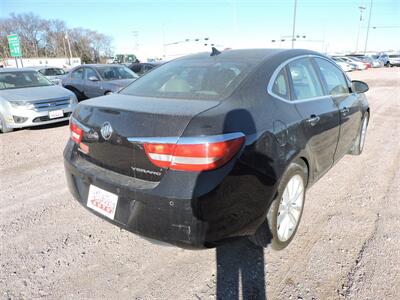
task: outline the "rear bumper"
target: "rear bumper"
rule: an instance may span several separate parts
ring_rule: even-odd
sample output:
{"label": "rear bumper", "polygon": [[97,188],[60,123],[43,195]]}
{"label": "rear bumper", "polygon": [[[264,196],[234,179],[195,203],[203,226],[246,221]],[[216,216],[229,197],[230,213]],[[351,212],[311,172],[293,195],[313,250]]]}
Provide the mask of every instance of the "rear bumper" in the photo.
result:
{"label": "rear bumper", "polygon": [[[233,168],[229,164],[222,168],[230,168],[221,183],[220,177],[224,170],[218,170],[219,173],[207,172],[200,174],[190,172],[190,179],[185,172],[171,172],[174,174],[165,174],[160,183],[143,182],[99,167],[75,155],[76,148],[73,143],[69,142],[64,152],[64,161],[68,186],[75,199],[93,213],[107,221],[127,230],[145,237],[185,248],[199,249],[213,247],[233,237],[253,234],[265,218],[266,211],[274,193],[274,184],[243,166]],[[118,203],[114,220],[109,219],[87,207],[87,200],[89,188],[91,184],[118,195]],[[171,176],[175,178],[166,178]]]}

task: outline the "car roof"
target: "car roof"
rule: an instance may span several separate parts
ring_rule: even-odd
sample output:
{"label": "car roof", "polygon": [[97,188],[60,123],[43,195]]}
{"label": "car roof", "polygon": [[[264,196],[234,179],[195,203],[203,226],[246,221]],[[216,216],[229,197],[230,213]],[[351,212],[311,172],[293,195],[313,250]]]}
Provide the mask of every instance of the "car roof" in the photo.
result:
{"label": "car roof", "polygon": [[16,72],[33,71],[37,71],[33,68],[28,68],[29,67],[25,68],[0,68],[0,72]]}
{"label": "car roof", "polygon": [[[324,56],[317,52],[311,50],[301,49],[289,49],[267,48],[264,49],[248,49],[224,50],[220,52],[220,54],[212,56],[217,60],[222,60],[237,61],[239,62],[251,60],[256,63],[260,63],[269,60],[285,60],[294,57],[304,55],[317,55]],[[181,58],[177,58],[176,60],[194,59],[198,60],[205,59],[205,60],[210,58],[211,51],[186,56]]]}
{"label": "car roof", "polygon": [[115,67],[113,66],[118,67],[124,66],[126,65],[118,64],[86,64],[78,66],[81,67],[95,67],[93,68],[100,67]]}
{"label": "car roof", "polygon": [[89,67],[95,68],[95,69],[99,67],[123,67],[126,65],[118,64],[81,64],[83,65],[79,65],[69,70],[70,72],[77,70],[78,68]]}
{"label": "car roof", "polygon": [[29,67],[36,70],[38,70],[51,68],[64,69],[61,67],[51,66],[45,65],[46,66],[41,66]]}

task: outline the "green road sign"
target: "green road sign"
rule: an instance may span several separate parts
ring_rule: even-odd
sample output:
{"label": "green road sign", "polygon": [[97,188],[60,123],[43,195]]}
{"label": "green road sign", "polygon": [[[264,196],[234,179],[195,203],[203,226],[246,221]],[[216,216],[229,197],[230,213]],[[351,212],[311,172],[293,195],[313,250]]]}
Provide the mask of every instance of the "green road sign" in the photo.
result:
{"label": "green road sign", "polygon": [[14,57],[20,57],[22,56],[22,52],[21,50],[19,36],[16,34],[12,34],[7,36],[10,52],[11,56]]}

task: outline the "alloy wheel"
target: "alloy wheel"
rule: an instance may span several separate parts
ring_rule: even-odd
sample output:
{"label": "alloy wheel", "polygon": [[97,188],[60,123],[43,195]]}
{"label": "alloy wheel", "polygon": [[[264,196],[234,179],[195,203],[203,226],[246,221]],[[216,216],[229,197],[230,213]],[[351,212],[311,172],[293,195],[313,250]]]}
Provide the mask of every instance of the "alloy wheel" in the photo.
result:
{"label": "alloy wheel", "polygon": [[360,139],[360,151],[362,151],[364,146],[366,134],[367,129],[368,119],[366,116],[363,121],[361,132]]}
{"label": "alloy wheel", "polygon": [[289,180],[283,192],[282,197],[280,201],[277,218],[277,232],[278,238],[281,242],[285,242],[291,238],[297,227],[301,216],[304,200],[304,195],[305,191],[304,182],[303,178],[300,175],[296,174]]}

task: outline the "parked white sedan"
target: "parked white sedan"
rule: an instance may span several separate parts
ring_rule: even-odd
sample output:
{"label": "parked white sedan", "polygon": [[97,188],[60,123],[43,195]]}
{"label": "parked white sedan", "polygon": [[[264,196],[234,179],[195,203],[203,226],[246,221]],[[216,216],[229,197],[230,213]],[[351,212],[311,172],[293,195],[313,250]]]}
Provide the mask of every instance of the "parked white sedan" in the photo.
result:
{"label": "parked white sedan", "polygon": [[76,96],[70,91],[58,85],[55,85],[34,69],[23,68],[21,69],[0,69],[0,131],[4,133],[12,131],[14,128],[18,128],[34,126],[58,122],[67,120],[73,111],[77,103]]}

